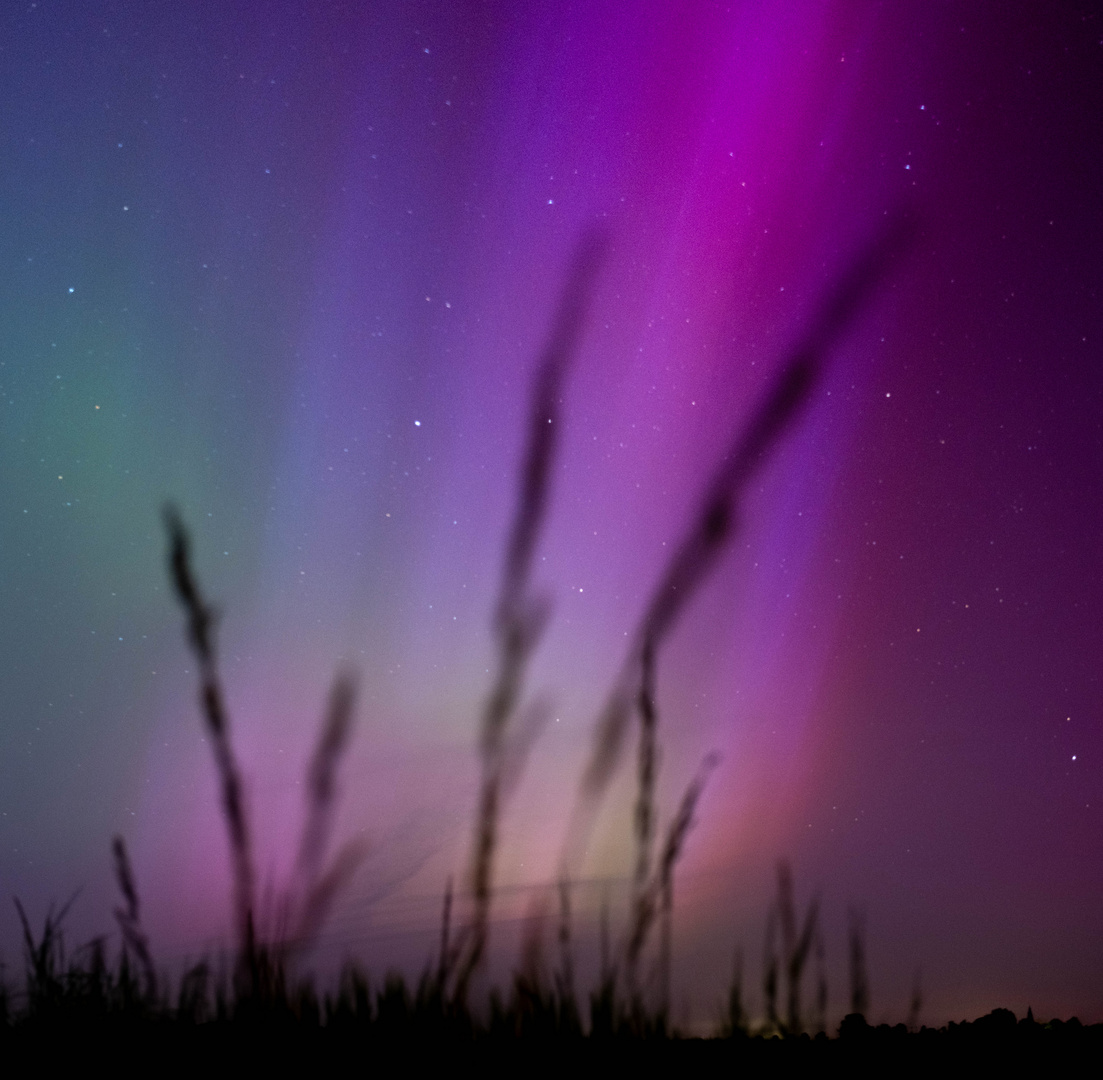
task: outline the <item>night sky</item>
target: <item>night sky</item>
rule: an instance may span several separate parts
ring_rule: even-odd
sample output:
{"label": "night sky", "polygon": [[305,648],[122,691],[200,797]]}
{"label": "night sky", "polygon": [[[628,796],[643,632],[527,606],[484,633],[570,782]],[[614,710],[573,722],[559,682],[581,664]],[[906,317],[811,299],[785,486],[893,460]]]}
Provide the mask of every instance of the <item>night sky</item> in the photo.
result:
{"label": "night sky", "polygon": [[[752,1010],[759,1011],[763,925],[779,858],[792,862],[800,904],[820,893],[834,1019],[846,1011],[846,912],[865,911],[874,1019],[904,1019],[918,972],[928,1024],[1005,1007],[1103,1021],[1103,273],[1103,18],[1093,3],[348,2],[18,0],[0,11],[0,951],[10,974],[20,966],[16,894],[36,920],[80,889],[67,923],[71,944],[113,929],[110,841],[119,832],[129,844],[155,950],[166,967],[229,940],[229,858],[181,615],[166,576],[161,506],[171,498],[191,528],[202,587],[222,613],[218,645],[264,880],[277,892],[289,871],[302,815],[303,774],[333,675],[343,662],[359,671],[358,732],[342,773],[340,837],[363,835],[371,851],[328,926],[318,956],[417,970],[433,951],[444,882],[467,867],[478,773],[475,735],[494,664],[490,622],[523,445],[529,385],[580,234],[599,222],[609,245],[562,405],[561,441],[535,582],[555,603],[528,685],[552,710],[503,821],[494,963],[504,972],[531,886],[551,880],[596,717],[655,581],[725,450],[843,272],[891,218],[914,222],[912,237],[832,349],[808,407],[755,479],[733,541],[659,657],[660,810],[666,821],[706,752],[721,752],[676,876],[675,1016],[714,1017],[739,946]],[[632,758],[627,757],[592,835],[576,898],[584,970],[603,895],[618,929],[632,860]]]}

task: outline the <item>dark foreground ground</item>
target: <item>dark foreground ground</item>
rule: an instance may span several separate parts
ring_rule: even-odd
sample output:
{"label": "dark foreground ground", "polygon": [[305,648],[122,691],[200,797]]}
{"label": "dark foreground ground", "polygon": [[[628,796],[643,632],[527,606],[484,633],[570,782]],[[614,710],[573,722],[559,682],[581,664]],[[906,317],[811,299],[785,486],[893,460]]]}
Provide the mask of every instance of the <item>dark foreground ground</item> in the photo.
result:
{"label": "dark foreground ground", "polygon": [[1041,1024],[998,1010],[975,1021],[909,1033],[903,1025],[870,1027],[859,1017],[847,1017],[838,1036],[765,1037],[745,1035],[707,1039],[624,1034],[595,1037],[487,1032],[463,1034],[446,1028],[414,1025],[402,1031],[381,1032],[372,1025],[334,1022],[324,1026],[253,1018],[186,1024],[175,1021],[102,1018],[101,1022],[10,1024],[0,1030],[0,1072],[8,1075],[57,1074],[63,1070],[105,1068],[116,1074],[247,1076],[260,1074],[365,1076],[420,1075],[668,1077],[811,1075],[824,1072],[851,1076],[1014,1075],[1098,1075],[1103,1055],[1103,1025],[1084,1026],[1077,1019]]}

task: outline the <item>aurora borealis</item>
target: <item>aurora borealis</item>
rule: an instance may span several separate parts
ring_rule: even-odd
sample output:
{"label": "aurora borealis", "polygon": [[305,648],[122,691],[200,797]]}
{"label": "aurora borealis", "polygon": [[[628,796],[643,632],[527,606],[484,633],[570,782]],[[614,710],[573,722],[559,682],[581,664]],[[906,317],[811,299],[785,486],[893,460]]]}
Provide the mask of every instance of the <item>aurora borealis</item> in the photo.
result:
{"label": "aurora borealis", "polygon": [[[751,1007],[757,1004],[763,918],[778,858],[792,862],[801,899],[821,893],[834,1016],[844,1009],[846,910],[866,911],[874,1018],[902,1019],[919,970],[929,1022],[1007,1007],[1103,1020],[1103,399],[1102,20],[1095,4],[743,3],[159,3],[21,1],[0,15],[0,887],[0,957],[13,964],[20,947],[12,893],[34,914],[82,889],[68,922],[71,943],[111,929],[110,837],[129,843],[154,947],[168,963],[226,938],[228,857],[181,618],[166,577],[161,505],[173,499],[191,528],[203,587],[223,614],[219,641],[236,745],[246,777],[262,881],[281,882],[296,844],[303,774],[330,681],[342,662],[359,672],[358,732],[342,773],[340,835],[364,834],[371,852],[333,918],[325,948],[416,970],[432,951],[445,878],[465,869],[477,775],[476,732],[493,656],[489,624],[522,446],[529,384],[579,235],[598,221],[610,245],[562,408],[564,426],[536,583],[555,603],[528,689],[552,710],[502,822],[499,964],[506,965],[512,898],[550,878],[595,719],[653,583],[725,448],[843,270],[895,212],[915,221],[915,237],[835,348],[809,408],[758,477],[736,539],[659,658],[660,810],[666,818],[706,752],[721,752],[677,877],[675,1000],[708,1019],[741,944]],[[591,900],[630,871],[631,762],[626,760],[594,835],[584,871]]]}

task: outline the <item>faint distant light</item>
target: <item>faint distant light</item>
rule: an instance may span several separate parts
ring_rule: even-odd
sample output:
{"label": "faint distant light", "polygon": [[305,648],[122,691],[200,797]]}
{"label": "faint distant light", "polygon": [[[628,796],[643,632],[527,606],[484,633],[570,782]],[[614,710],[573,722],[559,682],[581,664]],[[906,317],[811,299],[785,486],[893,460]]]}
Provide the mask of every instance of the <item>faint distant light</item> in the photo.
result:
{"label": "faint distant light", "polygon": [[414,422],[414,426],[420,427],[422,425],[421,424],[420,420],[415,420]]}
{"label": "faint distant light", "polygon": [[75,291],[74,287],[70,287],[69,286],[68,291],[71,294],[75,292]]}
{"label": "faint distant light", "polygon": [[550,198],[546,201],[548,205],[554,205],[554,200]]}
{"label": "faint distant light", "polygon": [[1075,761],[1077,760],[1077,755],[1072,755],[1072,760]]}

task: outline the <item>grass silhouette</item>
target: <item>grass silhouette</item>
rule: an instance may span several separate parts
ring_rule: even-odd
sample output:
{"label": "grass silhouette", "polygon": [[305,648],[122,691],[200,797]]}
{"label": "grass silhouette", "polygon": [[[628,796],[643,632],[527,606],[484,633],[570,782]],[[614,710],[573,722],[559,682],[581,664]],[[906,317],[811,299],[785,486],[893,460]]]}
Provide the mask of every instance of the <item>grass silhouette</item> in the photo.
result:
{"label": "grass silhouette", "polygon": [[526,667],[550,618],[550,600],[534,592],[530,580],[534,554],[547,511],[551,470],[559,437],[562,382],[577,351],[594,281],[603,254],[604,238],[595,232],[586,236],[578,247],[550,338],[534,380],[529,418],[528,441],[521,470],[516,510],[506,547],[501,584],[492,622],[498,647],[498,672],[484,709],[480,738],[482,773],[471,874],[474,912],[460,949],[455,993],[463,999],[471,978],[484,959],[487,943],[494,859],[501,808],[508,781],[521,771],[526,751],[539,724],[539,713],[534,713],[511,746],[507,739],[509,724],[520,701]]}
{"label": "grass silhouette", "polygon": [[218,673],[215,643],[216,614],[203,598],[191,567],[190,538],[175,507],[165,506],[164,520],[169,539],[169,564],[171,580],[187,615],[188,640],[199,663],[200,683],[200,707],[211,742],[220,785],[222,811],[229,836],[234,888],[234,911],[240,971],[244,976],[256,966],[255,879],[251,833],[245,808],[241,775],[230,736],[229,721]]}
{"label": "grass silhouette", "polygon": [[[802,979],[808,958],[814,951],[819,961],[816,1020],[821,1031],[826,1007],[826,987],[822,963],[823,951],[819,923],[819,899],[815,898],[809,903],[803,922],[799,927],[793,895],[792,871],[784,860],[778,866],[778,895],[769,910],[766,933],[766,954],[764,964],[764,996],[768,1024],[780,1032],[799,1035],[805,1030],[801,1002]],[[777,999],[779,987],[779,969],[786,982],[786,1011],[784,1017],[779,1014]],[[780,956],[777,946],[780,937]]]}
{"label": "grass silhouette", "polygon": [[[497,664],[481,717],[478,746],[481,773],[468,872],[458,891],[450,878],[444,890],[438,954],[414,984],[394,973],[376,985],[361,968],[348,964],[328,992],[295,973],[294,961],[316,937],[336,896],[348,884],[365,852],[356,840],[331,851],[340,767],[353,730],[356,676],[341,670],[335,679],[306,777],[303,829],[289,881],[266,909],[258,905],[252,831],[219,672],[216,611],[205,598],[192,566],[190,534],[175,507],[164,508],[170,580],[185,614],[187,641],[198,662],[200,715],[211,744],[231,862],[234,954],[227,970],[204,960],[173,981],[157,969],[143,924],[137,879],[122,836],[112,841],[121,946],[111,963],[103,937],[67,955],[62,926],[70,904],[48,911],[38,936],[17,899],[24,949],[24,990],[16,994],[0,979],[0,1062],[24,1050],[39,1052],[61,1031],[74,1035],[73,1048],[117,1037],[135,1053],[148,1046],[227,1056],[237,1044],[250,1046],[245,1064],[260,1064],[258,1032],[289,1061],[344,1061],[370,1047],[403,1046],[405,1054],[506,1053],[509,1046],[536,1044],[563,1053],[586,1053],[595,1064],[612,1047],[619,1065],[643,1073],[664,1068],[675,1045],[702,1065],[822,1063],[831,1054],[837,1064],[895,1060],[904,1051],[918,1064],[1012,1047],[1016,1053],[1075,1054],[1103,1043],[1103,1027],[1019,1020],[1003,1009],[970,1024],[917,1031],[918,1003],[909,1025],[870,1027],[863,917],[850,912],[850,1010],[835,1040],[826,1040],[827,989],[818,897],[799,918],[789,864],[779,863],[776,898],[768,911],[763,976],[764,1023],[752,1027],[744,997],[742,952],[737,953],[723,1018],[707,1052],[678,1037],[670,1021],[670,977],[675,874],[717,755],[708,754],[664,829],[659,824],[655,797],[660,751],[656,684],[662,647],[736,534],[747,486],[806,404],[829,352],[898,253],[907,230],[899,221],[865,251],[840,280],[747,423],[737,430],[651,593],[601,713],[561,846],[557,883],[533,908],[512,982],[476,1002],[473,988],[490,950],[495,859],[504,809],[542,725],[541,708],[525,703],[525,675],[551,614],[551,600],[532,583],[534,560],[546,520],[560,431],[562,388],[577,354],[606,241],[598,232],[583,237],[532,385],[527,436],[493,619]],[[598,811],[622,758],[633,719],[639,722],[632,832],[636,847],[625,935],[611,942],[608,902],[603,903],[599,981],[582,999],[576,984],[571,888]],[[657,930],[657,992],[649,999],[639,971]],[[543,934],[553,902],[557,912],[553,971],[545,975]],[[814,1008],[806,1017],[801,989],[811,961],[817,966]],[[456,928],[457,898],[468,901],[469,917]],[[662,1048],[633,1059],[633,1046]]]}

